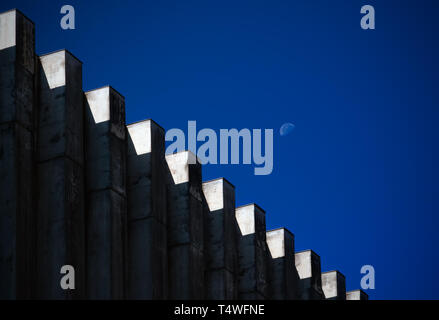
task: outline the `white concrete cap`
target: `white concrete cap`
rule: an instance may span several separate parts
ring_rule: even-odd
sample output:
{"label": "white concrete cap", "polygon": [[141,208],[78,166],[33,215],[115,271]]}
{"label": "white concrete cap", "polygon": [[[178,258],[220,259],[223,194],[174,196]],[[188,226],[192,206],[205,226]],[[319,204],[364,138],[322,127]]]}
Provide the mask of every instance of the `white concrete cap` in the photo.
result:
{"label": "white concrete cap", "polygon": [[339,290],[338,285],[338,277],[343,275],[341,275],[338,271],[328,271],[330,272],[325,272],[321,274],[322,282],[322,288],[326,299],[330,298],[337,297],[339,293],[338,290]]}
{"label": "white concrete cap", "polygon": [[16,44],[16,25],[17,10],[12,10],[0,14],[0,50],[15,46]]}
{"label": "white concrete cap", "polygon": [[346,300],[368,300],[368,296],[364,291],[360,290],[354,290],[352,291],[346,292]]}
{"label": "white concrete cap", "polygon": [[140,155],[150,153],[152,148],[151,145],[151,120],[146,120],[144,121],[138,122],[127,126],[127,130],[130,138],[133,143],[135,150],[137,155]]}
{"label": "white concrete cap", "polygon": [[351,291],[346,293],[346,300],[361,300],[361,291],[359,290],[354,290],[356,291]]}
{"label": "white concrete cap", "polygon": [[243,236],[255,233],[255,207],[254,203],[249,205],[243,206],[235,209],[235,216],[242,236]]}
{"label": "white concrete cap", "polygon": [[209,209],[211,212],[214,211],[219,210],[224,208],[224,180],[222,178],[206,182],[203,182],[202,186],[204,195],[208,204]]}
{"label": "white concrete cap", "polygon": [[174,182],[174,184],[179,184],[189,182],[189,165],[192,163],[196,163],[196,157],[192,152],[188,151],[183,151],[185,152],[180,152],[173,154],[166,155],[166,160]]}
{"label": "white concrete cap", "polygon": [[312,276],[312,252],[311,250],[307,250],[301,252],[295,253],[295,266],[301,280],[302,279],[311,278]]}
{"label": "white concrete cap", "polygon": [[224,200],[226,196],[227,191],[235,188],[233,184],[230,183],[227,179],[223,178],[218,178],[210,181],[203,182],[202,186],[204,195],[208,204],[209,209],[211,212],[225,208],[224,207]]}
{"label": "white concrete cap", "polygon": [[104,87],[102,88],[86,92],[85,95],[91,112],[95,123],[99,123],[111,120],[110,119],[110,87]]}
{"label": "white concrete cap", "polygon": [[55,52],[40,57],[41,64],[50,89],[52,89],[66,85],[66,51],[64,50]]}
{"label": "white concrete cap", "polygon": [[252,234],[256,232],[256,227],[255,225],[256,221],[256,217],[257,211],[265,215],[265,211],[254,203],[246,205],[236,208],[235,213],[235,217],[239,227],[242,236]]}
{"label": "white concrete cap", "polygon": [[280,229],[271,230],[266,232],[266,240],[272,259],[283,257],[286,255],[286,246],[285,242],[286,238],[286,233],[291,234],[289,235],[293,236],[289,231],[284,228],[280,228]]}

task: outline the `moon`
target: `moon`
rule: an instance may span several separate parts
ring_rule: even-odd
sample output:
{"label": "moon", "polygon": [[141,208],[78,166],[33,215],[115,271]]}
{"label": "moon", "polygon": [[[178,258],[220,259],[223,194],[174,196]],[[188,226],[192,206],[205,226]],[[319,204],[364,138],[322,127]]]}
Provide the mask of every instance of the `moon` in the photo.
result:
{"label": "moon", "polygon": [[289,134],[294,130],[295,126],[294,124],[290,123],[284,123],[281,127],[279,131],[281,136],[285,136]]}

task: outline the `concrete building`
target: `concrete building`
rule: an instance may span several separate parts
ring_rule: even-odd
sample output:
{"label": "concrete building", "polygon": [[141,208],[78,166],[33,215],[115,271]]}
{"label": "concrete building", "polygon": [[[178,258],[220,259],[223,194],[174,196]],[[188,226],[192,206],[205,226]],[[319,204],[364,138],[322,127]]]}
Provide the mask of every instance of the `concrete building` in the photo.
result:
{"label": "concrete building", "polygon": [[[312,251],[295,252],[293,234],[284,227],[266,232],[265,211],[255,204],[235,208],[235,186],[223,178],[202,182],[202,166],[189,151],[165,156],[165,130],[151,119],[125,125],[125,98],[110,86],[84,92],[82,84],[82,62],[65,49],[37,57],[35,50],[34,24],[17,10],[0,13],[0,299],[243,299],[268,299],[283,300],[300,299],[367,300],[367,295],[359,290],[346,293],[344,276],[336,271],[321,274],[319,256]],[[61,273],[64,266],[72,266],[74,274]],[[67,277],[69,286],[62,285]]]}

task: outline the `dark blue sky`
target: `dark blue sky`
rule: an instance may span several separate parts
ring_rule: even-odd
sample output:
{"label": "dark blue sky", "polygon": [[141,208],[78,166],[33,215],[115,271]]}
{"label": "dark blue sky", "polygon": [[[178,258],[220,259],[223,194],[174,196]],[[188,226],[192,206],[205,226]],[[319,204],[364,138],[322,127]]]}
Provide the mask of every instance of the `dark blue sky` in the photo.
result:
{"label": "dark blue sky", "polygon": [[[126,97],[127,123],[151,117],[165,128],[187,128],[187,120],[196,120],[199,128],[274,128],[274,172],[268,176],[253,176],[253,166],[206,166],[203,172],[204,180],[224,176],[236,185],[237,206],[255,201],[267,211],[267,228],[285,226],[296,235],[296,250],[312,248],[322,257],[322,271],[338,269],[346,275],[348,291],[360,287],[360,267],[369,263],[376,269],[376,289],[368,292],[372,299],[396,299],[439,298],[438,197],[437,145],[438,97],[438,2],[433,0],[389,1],[354,0],[238,1],[82,1],[4,1],[0,3],[0,12],[17,7],[36,23],[37,53],[41,54],[66,47],[83,61],[84,91],[111,84]],[[65,31],[60,28],[60,7],[69,3],[76,8],[76,31]],[[374,5],[376,12],[376,31],[365,31],[360,28],[360,7],[366,4]],[[277,131],[284,122],[292,122],[297,126],[290,135],[281,137]]]}

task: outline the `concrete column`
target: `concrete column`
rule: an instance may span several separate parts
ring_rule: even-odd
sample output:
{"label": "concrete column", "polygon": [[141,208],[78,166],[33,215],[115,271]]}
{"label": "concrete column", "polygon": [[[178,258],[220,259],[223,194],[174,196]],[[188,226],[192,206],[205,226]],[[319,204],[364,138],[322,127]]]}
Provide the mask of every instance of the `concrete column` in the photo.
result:
{"label": "concrete column", "polygon": [[345,277],[343,274],[338,271],[328,271],[330,272],[325,272],[321,274],[322,280],[322,288],[324,293],[325,299],[330,300],[346,300],[346,296]]}
{"label": "concrete column", "polygon": [[34,174],[33,156],[34,150],[34,119],[35,101],[34,86],[35,64],[34,24],[17,10],[11,10],[0,14],[0,245],[0,299],[22,299],[31,298],[32,292],[35,251],[34,226],[34,198],[33,194]]}
{"label": "concrete column", "polygon": [[369,300],[369,298],[367,294],[364,291],[360,290],[356,290],[352,291],[346,292],[346,300]]}
{"label": "concrete column", "polygon": [[238,207],[235,212],[235,216],[239,228],[238,245],[238,262],[239,268],[238,287],[239,293],[237,298],[247,300],[267,299],[268,295],[268,274],[266,234],[265,211],[255,204]]}
{"label": "concrete column", "polygon": [[[84,169],[83,120],[82,63],[67,51],[62,50],[40,57],[39,84],[39,113],[37,154],[38,158],[37,171],[38,210],[37,217],[37,297],[44,299],[61,299],[84,298],[85,286],[85,232],[84,209]],[[65,264],[74,267],[75,273],[75,290],[65,290],[61,288],[60,283],[61,276],[60,271]]]}
{"label": "concrete column", "polygon": [[127,182],[128,220],[128,299],[166,299],[168,284],[166,217],[166,170],[164,130],[152,120],[147,120],[128,125],[128,149],[127,168],[128,178]]}
{"label": "concrete column", "polygon": [[169,276],[169,299],[204,299],[204,285],[203,224],[204,215],[207,208],[203,200],[202,185],[202,175],[201,164],[195,161],[190,161],[196,157],[191,152],[187,151],[165,156],[169,171],[168,176],[168,218],[168,254]]}
{"label": "concrete column", "polygon": [[224,178],[218,179],[203,183],[203,191],[209,210],[205,218],[205,245],[206,267],[206,299],[238,299],[238,256],[237,243],[238,229],[235,217],[235,190],[233,185]]}
{"label": "concrete column", "polygon": [[270,298],[276,300],[290,300],[299,298],[298,289],[299,281],[299,277],[295,268],[294,245],[294,236],[291,232],[284,228],[268,231],[266,235],[269,252],[269,262]]}
{"label": "concrete column", "polygon": [[299,284],[299,294],[301,300],[320,300],[324,299],[324,295],[322,289],[321,271],[321,267],[320,256],[311,250],[304,250],[306,251],[297,252],[295,255],[295,266],[298,273],[300,279]]}
{"label": "concrete column", "polygon": [[127,240],[126,179],[126,148],[125,105],[123,96],[108,86],[85,93],[85,129],[86,159],[85,165],[86,175],[86,227],[87,239],[86,243],[87,253],[87,299],[124,299],[126,250]]}

